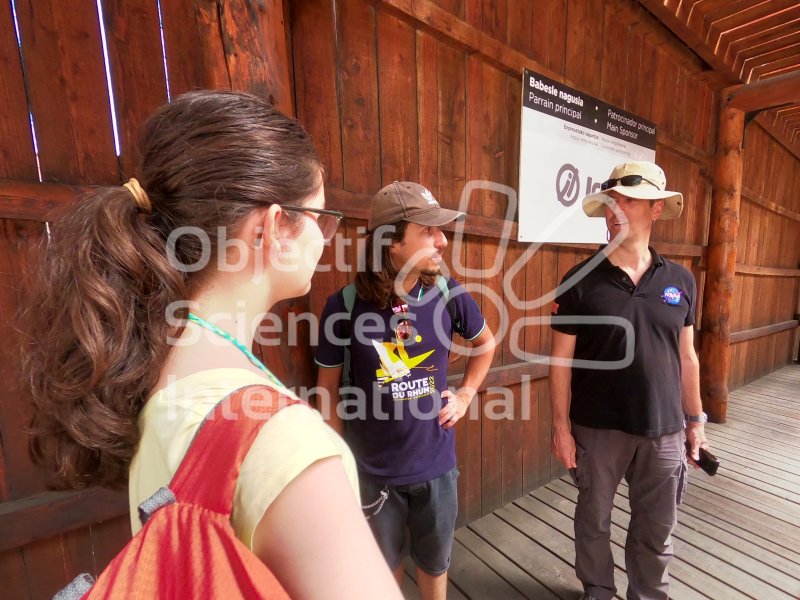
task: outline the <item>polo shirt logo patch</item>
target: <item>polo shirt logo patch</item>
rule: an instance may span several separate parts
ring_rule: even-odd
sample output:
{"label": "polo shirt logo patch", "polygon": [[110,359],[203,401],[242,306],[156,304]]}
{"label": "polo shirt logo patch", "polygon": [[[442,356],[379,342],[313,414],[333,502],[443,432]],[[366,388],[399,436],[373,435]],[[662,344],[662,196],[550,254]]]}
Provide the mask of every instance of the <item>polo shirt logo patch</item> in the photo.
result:
{"label": "polo shirt logo patch", "polygon": [[661,296],[662,300],[666,303],[672,305],[676,305],[680,304],[681,297],[684,292],[674,287],[671,286],[664,289]]}

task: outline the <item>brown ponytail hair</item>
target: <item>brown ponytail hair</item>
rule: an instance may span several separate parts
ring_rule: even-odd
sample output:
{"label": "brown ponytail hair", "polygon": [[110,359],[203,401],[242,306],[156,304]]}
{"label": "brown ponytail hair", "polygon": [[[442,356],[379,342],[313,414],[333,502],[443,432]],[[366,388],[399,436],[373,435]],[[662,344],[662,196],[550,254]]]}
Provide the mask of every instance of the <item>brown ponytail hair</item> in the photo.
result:
{"label": "brown ponytail hair", "polygon": [[[402,243],[408,225],[408,221],[399,221],[388,225],[381,226],[367,234],[365,246],[365,256],[363,261],[359,261],[359,265],[364,265],[367,269],[359,269],[355,277],[356,294],[379,308],[387,308],[396,296],[394,285],[399,272],[392,261],[390,251],[391,243]],[[428,288],[435,284],[435,276],[429,275],[420,275],[423,287]]]}
{"label": "brown ponytail hair", "polygon": [[[171,349],[166,341],[181,331],[165,317],[171,303],[187,299],[211,267],[191,272],[179,266],[201,264],[204,241],[210,244],[211,256],[216,256],[219,228],[235,229],[252,211],[276,202],[301,205],[322,185],[321,166],[310,139],[302,126],[253,95],[232,91],[197,91],[180,96],[158,110],[145,124],[140,146],[142,159],[136,175],[152,206],[152,212],[141,212],[128,188],[111,188],[87,198],[54,225],[50,241],[43,250],[37,289],[24,316],[30,337],[25,353],[25,375],[33,395],[34,411],[30,449],[35,462],[55,471],[57,485],[81,488],[90,485],[120,486],[126,483],[130,461],[138,444],[138,415]],[[184,226],[205,235],[183,235],[168,243],[171,233]]]}

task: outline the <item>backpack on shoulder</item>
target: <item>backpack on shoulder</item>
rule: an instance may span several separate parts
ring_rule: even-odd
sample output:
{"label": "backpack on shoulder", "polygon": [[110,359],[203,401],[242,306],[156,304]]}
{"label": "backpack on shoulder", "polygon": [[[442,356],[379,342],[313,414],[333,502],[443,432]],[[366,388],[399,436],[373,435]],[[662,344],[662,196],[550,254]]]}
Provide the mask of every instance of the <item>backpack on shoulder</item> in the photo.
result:
{"label": "backpack on shoulder", "polygon": [[205,419],[167,489],[163,487],[138,507],[143,527],[103,571],[95,583],[89,574],[83,574],[54,596],[54,600],[123,598],[162,599],[213,598],[288,599],[288,595],[268,567],[236,537],[230,521],[235,487],[241,464],[262,425],[280,409],[299,402],[268,386],[254,385],[241,388],[224,398]]}

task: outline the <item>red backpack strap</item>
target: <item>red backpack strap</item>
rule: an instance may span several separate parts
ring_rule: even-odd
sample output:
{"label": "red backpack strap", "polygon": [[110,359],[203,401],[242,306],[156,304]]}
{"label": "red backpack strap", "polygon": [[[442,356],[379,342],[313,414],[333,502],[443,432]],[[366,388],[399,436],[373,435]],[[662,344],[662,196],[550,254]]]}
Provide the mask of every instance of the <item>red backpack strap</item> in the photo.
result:
{"label": "red backpack strap", "polygon": [[283,394],[276,389],[265,385],[253,385],[238,389],[227,396],[212,410],[203,422],[171,482],[169,488],[179,502],[195,503],[211,510],[225,514],[231,514],[235,487],[241,465],[259,430],[279,409],[302,402]]}

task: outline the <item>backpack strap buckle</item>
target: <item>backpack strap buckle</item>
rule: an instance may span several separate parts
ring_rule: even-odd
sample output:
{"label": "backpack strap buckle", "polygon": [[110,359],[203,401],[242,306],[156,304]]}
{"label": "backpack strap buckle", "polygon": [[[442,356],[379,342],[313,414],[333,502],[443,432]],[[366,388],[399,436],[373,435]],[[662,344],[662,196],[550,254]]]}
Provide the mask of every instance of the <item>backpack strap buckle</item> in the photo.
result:
{"label": "backpack strap buckle", "polygon": [[177,502],[175,495],[168,487],[160,487],[154,494],[144,501],[138,507],[138,513],[141,522],[143,526],[155,512],[161,508],[170,504]]}
{"label": "backpack strap buckle", "polygon": [[82,573],[76,577],[66,586],[54,595],[52,600],[79,600],[84,597],[87,592],[91,589],[96,580],[88,573]]}

